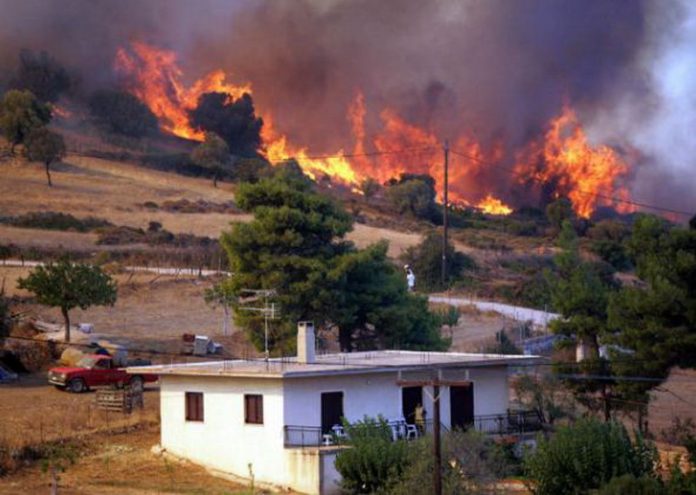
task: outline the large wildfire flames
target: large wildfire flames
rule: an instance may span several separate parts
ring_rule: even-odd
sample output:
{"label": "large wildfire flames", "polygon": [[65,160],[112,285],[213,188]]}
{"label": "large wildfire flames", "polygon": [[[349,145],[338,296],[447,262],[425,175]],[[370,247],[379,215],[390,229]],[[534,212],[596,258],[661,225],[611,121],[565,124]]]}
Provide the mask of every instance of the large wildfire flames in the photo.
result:
{"label": "large wildfire flames", "polygon": [[[274,127],[271,114],[267,111],[261,112],[264,122],[262,133],[264,145],[262,152],[273,164],[293,157],[308,175],[314,178],[329,177],[355,188],[370,177],[383,183],[404,173],[432,175],[439,187],[443,182],[443,145],[433,130],[420,127],[406,121],[393,109],[385,108],[379,112],[382,128],[368,143],[365,127],[365,118],[368,111],[363,94],[358,92],[346,112],[353,134],[353,149],[317,156],[310,153],[308,147],[295,145]],[[617,184],[629,173],[629,167],[614,150],[606,146],[595,147],[590,144],[573,110],[567,105],[560,115],[548,124],[545,134],[516,153],[514,167],[500,167],[499,174],[513,174],[513,182],[523,187],[540,189],[542,184],[553,184],[555,194],[569,196],[579,216],[589,217],[599,205],[611,204],[610,196],[628,200],[628,191]],[[115,67],[125,78],[127,89],[144,101],[159,119],[163,131],[185,138],[202,141],[204,135],[190,126],[187,112],[195,108],[200,95],[209,92],[223,92],[235,99],[246,93],[253,93],[251,84],[236,85],[226,82],[226,74],[220,70],[211,72],[187,88],[182,82],[182,72],[177,65],[176,54],[139,42],[133,42],[129,49],[121,49],[116,53]],[[449,179],[451,202],[466,205],[473,205],[488,213],[503,215],[511,213],[512,209],[485,187],[479,177],[496,176],[490,172],[501,164],[505,154],[504,143],[500,142],[485,148],[468,132],[450,143],[453,153]],[[612,205],[622,212],[627,209],[620,205]]]}

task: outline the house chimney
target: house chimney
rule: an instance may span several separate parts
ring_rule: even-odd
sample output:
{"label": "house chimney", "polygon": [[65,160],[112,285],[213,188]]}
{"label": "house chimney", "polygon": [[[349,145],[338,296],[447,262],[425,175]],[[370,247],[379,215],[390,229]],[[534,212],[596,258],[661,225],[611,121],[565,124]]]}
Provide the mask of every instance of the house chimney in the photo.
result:
{"label": "house chimney", "polygon": [[301,364],[310,364],[315,362],[315,335],[313,322],[303,321],[298,322],[297,349],[297,362]]}

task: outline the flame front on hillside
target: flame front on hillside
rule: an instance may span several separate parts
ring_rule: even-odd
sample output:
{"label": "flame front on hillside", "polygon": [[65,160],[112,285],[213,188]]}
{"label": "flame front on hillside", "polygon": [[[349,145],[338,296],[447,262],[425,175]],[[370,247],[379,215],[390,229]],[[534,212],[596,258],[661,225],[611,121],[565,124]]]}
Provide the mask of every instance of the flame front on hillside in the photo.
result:
{"label": "flame front on hillside", "polygon": [[[510,155],[502,139],[486,147],[473,137],[473,132],[464,132],[452,142],[456,161],[450,168],[450,197],[453,202],[472,204],[490,214],[507,215],[513,210],[493,193],[506,190],[505,184],[524,184],[528,189],[539,188],[539,184],[552,184],[556,195],[568,195],[580,217],[589,217],[599,205],[612,203],[607,197],[629,198],[628,191],[618,183],[629,174],[629,167],[614,150],[606,146],[591,147],[573,109],[566,105],[558,117],[550,122],[543,136],[530,142],[516,153],[511,177],[509,168],[498,167]],[[325,176],[355,188],[369,177],[383,183],[402,174],[427,174],[435,178],[440,198],[443,175],[443,157],[442,144],[434,129],[419,126],[407,121],[391,108],[383,108],[379,113],[381,127],[368,143],[365,122],[368,111],[364,96],[359,90],[346,112],[352,133],[353,149],[348,155],[341,149],[329,154],[312,155],[307,146],[298,146],[274,127],[272,115],[267,111],[263,113],[262,139],[264,144],[261,151],[273,164],[293,157],[308,175],[314,178]],[[116,55],[115,68],[124,78],[126,88],[145,102],[159,119],[162,130],[178,136],[201,141],[204,133],[190,126],[189,112],[195,108],[200,96],[208,92],[227,93],[232,100],[252,91],[251,84],[236,85],[226,82],[225,73],[220,70],[212,71],[189,87],[184,85],[174,52],[159,49],[141,42],[133,42],[129,49],[120,48]]]}

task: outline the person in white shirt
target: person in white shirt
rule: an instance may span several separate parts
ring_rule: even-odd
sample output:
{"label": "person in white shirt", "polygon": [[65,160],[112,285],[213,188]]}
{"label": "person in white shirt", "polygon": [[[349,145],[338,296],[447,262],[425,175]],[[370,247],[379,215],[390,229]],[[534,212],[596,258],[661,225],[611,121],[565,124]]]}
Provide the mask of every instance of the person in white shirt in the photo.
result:
{"label": "person in white shirt", "polygon": [[415,275],[413,271],[409,265],[405,265],[404,268],[406,272],[406,278],[408,290],[411,292],[414,291],[415,285]]}

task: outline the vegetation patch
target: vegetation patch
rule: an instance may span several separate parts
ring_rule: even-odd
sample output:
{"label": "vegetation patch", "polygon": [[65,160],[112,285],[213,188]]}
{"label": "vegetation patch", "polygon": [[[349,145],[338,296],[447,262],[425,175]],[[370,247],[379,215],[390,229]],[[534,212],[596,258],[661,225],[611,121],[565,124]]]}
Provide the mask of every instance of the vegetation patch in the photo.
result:
{"label": "vegetation patch", "polygon": [[30,212],[22,215],[11,217],[0,217],[0,223],[11,225],[17,227],[39,229],[64,231],[87,232],[93,231],[100,228],[113,226],[113,224],[107,220],[95,217],[78,218],[70,214],[66,213],[51,211],[45,211],[43,212]]}

